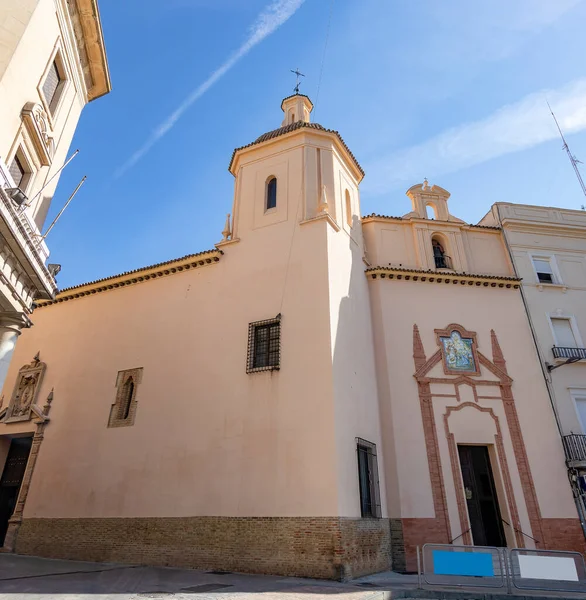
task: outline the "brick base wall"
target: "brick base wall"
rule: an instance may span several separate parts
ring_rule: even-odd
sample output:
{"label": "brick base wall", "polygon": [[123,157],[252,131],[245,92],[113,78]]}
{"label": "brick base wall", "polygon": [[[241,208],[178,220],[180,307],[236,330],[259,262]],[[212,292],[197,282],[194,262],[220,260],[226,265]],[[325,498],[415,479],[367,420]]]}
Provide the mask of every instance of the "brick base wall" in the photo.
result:
{"label": "brick base wall", "polygon": [[406,573],[406,560],[404,536],[402,520],[400,519],[390,519],[391,543],[391,557],[393,570],[402,573]]}
{"label": "brick base wall", "polygon": [[[417,546],[421,547],[426,543],[446,544],[450,542],[446,535],[446,525],[445,520],[434,518],[406,518],[402,520],[404,536],[406,564],[406,571],[410,573],[417,573],[417,559],[416,550]],[[456,543],[463,543],[456,539]]]}
{"label": "brick base wall", "polygon": [[[401,560],[403,560],[404,572],[417,572],[417,563],[416,548],[428,543],[441,543],[446,544],[450,542],[445,536],[445,521],[430,518],[412,519],[392,519],[390,524],[391,534],[393,566],[394,570],[401,571]],[[544,536],[543,544],[539,548],[551,550],[575,551],[586,554],[586,542],[580,522],[576,517],[567,519],[541,519],[541,525]],[[463,544],[462,540],[453,540],[456,545]]]}
{"label": "brick base wall", "polygon": [[54,558],[219,570],[341,580],[390,569],[391,561],[389,519],[313,518],[259,518],[189,517],[185,518],[152,518],[24,519],[16,543],[16,553]]}
{"label": "brick base wall", "polygon": [[549,550],[562,550],[579,552],[586,555],[586,542],[582,528],[579,519],[566,519],[546,518],[542,520],[542,529],[545,539],[545,548]]}

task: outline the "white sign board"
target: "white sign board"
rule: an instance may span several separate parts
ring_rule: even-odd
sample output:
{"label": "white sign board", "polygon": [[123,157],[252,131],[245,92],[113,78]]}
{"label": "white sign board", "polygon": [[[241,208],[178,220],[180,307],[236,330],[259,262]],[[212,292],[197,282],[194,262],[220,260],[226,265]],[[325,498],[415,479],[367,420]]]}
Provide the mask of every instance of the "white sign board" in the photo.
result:
{"label": "white sign board", "polygon": [[575,559],[568,557],[540,556],[520,555],[518,557],[521,577],[529,579],[555,580],[562,581],[573,581],[578,582],[579,578],[576,567]]}

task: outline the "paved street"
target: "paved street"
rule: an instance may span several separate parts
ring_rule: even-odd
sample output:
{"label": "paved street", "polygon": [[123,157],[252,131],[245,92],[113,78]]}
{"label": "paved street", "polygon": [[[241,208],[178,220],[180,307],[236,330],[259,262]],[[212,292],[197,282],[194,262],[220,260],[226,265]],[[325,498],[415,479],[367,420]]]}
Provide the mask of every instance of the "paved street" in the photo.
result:
{"label": "paved street", "polygon": [[[469,591],[417,590],[417,577],[391,573],[383,573],[362,578],[349,583],[340,583],[296,578],[216,573],[190,570],[53,560],[2,554],[0,558],[0,600],[114,600],[165,600],[316,600],[320,598],[331,598],[337,600],[388,600],[392,598],[448,598],[452,600],[464,600],[468,598],[483,598],[484,590]],[[550,598],[586,598],[586,594],[549,593]],[[527,597],[544,598],[543,594]]]}

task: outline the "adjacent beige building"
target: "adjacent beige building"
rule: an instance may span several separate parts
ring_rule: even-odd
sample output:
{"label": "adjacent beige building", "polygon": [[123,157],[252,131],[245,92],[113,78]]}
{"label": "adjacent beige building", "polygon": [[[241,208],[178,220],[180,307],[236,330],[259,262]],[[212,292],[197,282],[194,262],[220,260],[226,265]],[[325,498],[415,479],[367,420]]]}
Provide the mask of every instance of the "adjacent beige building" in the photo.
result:
{"label": "adjacent beige building", "polygon": [[523,295],[538,347],[544,375],[556,410],[558,427],[563,439],[569,478],[585,531],[586,527],[586,350],[584,344],[586,337],[586,211],[550,207],[497,203],[481,222],[503,226],[504,238],[518,274],[522,279]]}
{"label": "adjacent beige building", "polygon": [[47,266],[49,251],[41,233],[46,216],[82,110],[87,103],[109,92],[110,83],[98,9],[96,0],[3,0],[0,4],[0,386],[4,380],[16,339],[22,329],[30,326],[32,305],[35,300],[52,298],[56,291],[55,268]]}
{"label": "adjacent beige building", "polygon": [[23,472],[14,515],[9,519],[4,549],[43,556],[337,578],[344,578],[385,569],[414,570],[416,546],[429,542],[584,550],[584,539],[566,474],[564,453],[513,264],[499,225],[468,225],[449,213],[448,191],[424,182],[408,190],[413,210],[404,216],[361,215],[359,187],[364,171],[338,133],[310,121],[312,103],[305,95],[284,99],[282,126],[235,150],[229,168],[235,179],[234,200],[219,243],[213,249],[63,290],[53,299],[38,301],[34,327],[22,335],[6,380],[0,430],[4,453],[15,436],[32,439],[32,450],[19,449]]}

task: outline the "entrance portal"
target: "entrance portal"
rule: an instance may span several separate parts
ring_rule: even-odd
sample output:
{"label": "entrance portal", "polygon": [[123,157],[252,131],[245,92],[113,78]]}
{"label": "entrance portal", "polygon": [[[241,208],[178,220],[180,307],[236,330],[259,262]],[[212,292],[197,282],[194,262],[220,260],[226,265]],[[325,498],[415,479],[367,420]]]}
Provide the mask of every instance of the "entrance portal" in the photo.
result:
{"label": "entrance portal", "polygon": [[25,438],[15,438],[11,440],[10,446],[0,481],[0,547],[4,544],[6,534],[8,526],[8,522],[14,511],[25,471],[32,444],[32,437]]}
{"label": "entrance portal", "polygon": [[488,450],[487,446],[468,446],[460,445],[458,448],[469,518],[473,541],[474,545],[502,547],[507,545],[506,543]]}

